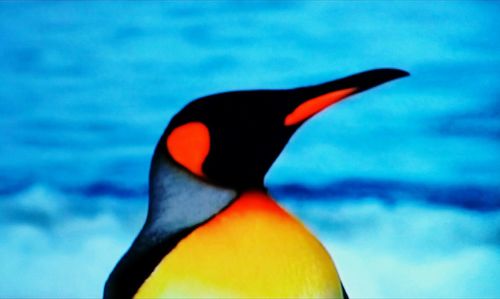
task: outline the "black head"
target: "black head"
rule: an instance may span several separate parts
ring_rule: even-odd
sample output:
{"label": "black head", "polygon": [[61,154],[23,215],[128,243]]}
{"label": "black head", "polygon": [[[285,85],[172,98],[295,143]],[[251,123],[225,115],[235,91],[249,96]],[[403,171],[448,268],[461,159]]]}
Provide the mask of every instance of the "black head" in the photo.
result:
{"label": "black head", "polygon": [[161,138],[157,150],[193,174],[212,183],[240,190],[250,188],[263,188],[263,178],[292,135],[306,120],[330,105],[354,94],[391,80],[409,75],[404,71],[393,69],[376,69],[341,79],[314,86],[287,90],[262,90],[227,92],[208,96],[194,100],[174,116]]}

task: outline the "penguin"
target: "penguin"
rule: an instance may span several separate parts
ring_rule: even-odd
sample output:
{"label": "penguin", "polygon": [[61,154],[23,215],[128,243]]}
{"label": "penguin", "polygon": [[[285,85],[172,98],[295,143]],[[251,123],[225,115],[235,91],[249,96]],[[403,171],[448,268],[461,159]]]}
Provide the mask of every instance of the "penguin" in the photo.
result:
{"label": "penguin", "polygon": [[157,143],[152,159],[149,177],[149,204],[145,224],[131,246],[112,271],[105,285],[103,298],[310,298],[315,297],[348,298],[332,258],[317,238],[296,218],[279,205],[268,192],[264,183],[264,177],[293,134],[309,119],[334,103],[380,84],[409,75],[406,71],[387,68],[367,71],[318,85],[282,90],[258,90],[226,92],[207,96],[192,101],[173,117]]}

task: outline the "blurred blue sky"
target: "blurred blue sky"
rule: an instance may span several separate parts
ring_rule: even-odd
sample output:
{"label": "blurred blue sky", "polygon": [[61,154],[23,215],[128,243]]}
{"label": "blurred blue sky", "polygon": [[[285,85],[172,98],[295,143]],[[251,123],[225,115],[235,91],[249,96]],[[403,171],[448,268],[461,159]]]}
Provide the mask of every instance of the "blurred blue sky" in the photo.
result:
{"label": "blurred blue sky", "polygon": [[[340,104],[315,118],[297,134],[268,177],[269,183],[308,180],[321,183],[345,177],[366,177],[454,183],[498,185],[500,168],[499,141],[500,134],[498,81],[500,69],[499,38],[495,31],[500,6],[495,2],[440,1],[432,2],[321,1],[307,2],[169,2],[140,3],[114,2],[2,2],[0,13],[2,100],[0,128],[5,139],[0,149],[1,156],[2,182],[10,184],[20,181],[56,185],[105,180],[122,180],[119,184],[145,184],[147,171],[151,149],[172,115],[193,98],[220,91],[261,88],[287,88],[318,83],[376,67],[396,67],[411,71],[412,77],[377,88]],[[113,174],[121,170],[120,179]],[[311,175],[303,178],[302,170]]]}
{"label": "blurred blue sky", "polygon": [[[0,296],[93,296],[100,293],[100,284],[120,254],[125,250],[143,219],[149,162],[155,144],[172,115],[194,98],[226,90],[288,88],[319,83],[377,67],[395,67],[410,71],[411,76],[360,94],[325,111],[299,130],[268,174],[267,183],[284,197],[300,197],[292,191],[304,188],[319,198],[350,195],[344,215],[359,215],[356,209],[366,209],[378,216],[366,222],[340,222],[346,231],[365,223],[406,226],[432,214],[431,220],[444,217],[467,232],[457,234],[455,225],[449,227],[445,240],[455,242],[465,235],[479,236],[472,250],[447,257],[448,248],[440,251],[447,261],[436,258],[430,269],[459,272],[459,259],[472,256],[467,265],[480,261],[475,276],[482,281],[468,279],[466,273],[457,280],[479,289],[453,291],[454,280],[440,280],[434,285],[421,285],[417,296],[500,296],[491,278],[499,272],[486,265],[499,265],[500,191],[500,66],[499,3],[495,1],[203,1],[125,2],[111,1],[39,2],[1,1],[0,6],[0,200],[4,217],[0,222],[3,239],[1,280],[26,263],[35,263],[32,271],[25,274],[33,293],[18,284],[0,286]],[[71,291],[55,283],[70,267],[83,267],[81,260],[92,257],[97,261],[87,273],[97,273],[87,286],[70,281]],[[392,285],[389,271],[376,283],[364,282],[360,296],[411,296],[409,289],[391,290],[379,286]],[[414,202],[445,203],[451,207],[440,215],[436,206],[396,207],[392,217],[387,203],[396,197],[413,206]],[[290,207],[307,215],[308,223],[322,232],[328,227],[317,224],[318,208],[302,201],[302,208]],[[330,236],[327,230],[321,236],[333,239],[345,253],[360,249],[339,235]],[[382,250],[373,258],[404,272],[411,264],[387,259]],[[59,265],[50,282],[36,282],[38,272],[52,268],[55,262]],[[486,215],[460,209],[478,201]],[[430,226],[411,226],[413,233],[428,237]],[[397,234],[369,241],[391,244],[402,237]],[[356,255],[350,255],[337,263],[350,269]],[[377,205],[356,204],[357,197],[371,197]],[[429,239],[422,237],[415,248],[427,251]],[[94,257],[96,248],[106,248],[106,256]],[[355,274],[346,284],[356,290]],[[332,210],[327,222],[337,218]],[[352,196],[351,190],[367,190]],[[75,242],[86,245],[75,250]],[[75,261],[70,258],[74,249]]]}

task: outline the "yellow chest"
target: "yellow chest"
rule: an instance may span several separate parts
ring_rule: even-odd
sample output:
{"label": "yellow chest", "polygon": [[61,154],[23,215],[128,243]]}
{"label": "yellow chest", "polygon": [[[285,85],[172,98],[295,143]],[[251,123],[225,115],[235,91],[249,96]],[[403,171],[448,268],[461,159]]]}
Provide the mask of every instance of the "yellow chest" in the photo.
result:
{"label": "yellow chest", "polygon": [[158,265],[136,294],[134,298],[177,298],[181,297],[244,298],[296,297],[307,298],[329,297],[342,298],[341,284],[335,267],[329,255],[316,238],[299,222],[280,207],[266,194],[258,192],[250,192],[244,194],[225,210],[209,221],[195,230],[178,244]]}

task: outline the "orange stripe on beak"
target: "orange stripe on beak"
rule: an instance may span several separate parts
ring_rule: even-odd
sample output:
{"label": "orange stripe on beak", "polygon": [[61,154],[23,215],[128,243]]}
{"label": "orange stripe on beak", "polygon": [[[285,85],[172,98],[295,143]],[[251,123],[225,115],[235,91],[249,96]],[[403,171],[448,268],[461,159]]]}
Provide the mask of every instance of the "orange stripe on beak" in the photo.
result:
{"label": "orange stripe on beak", "polygon": [[284,122],[285,126],[291,126],[306,120],[329,106],[349,96],[356,92],[357,88],[349,88],[331,92],[317,97],[312,99],[308,100],[297,107],[294,111],[287,115]]}

